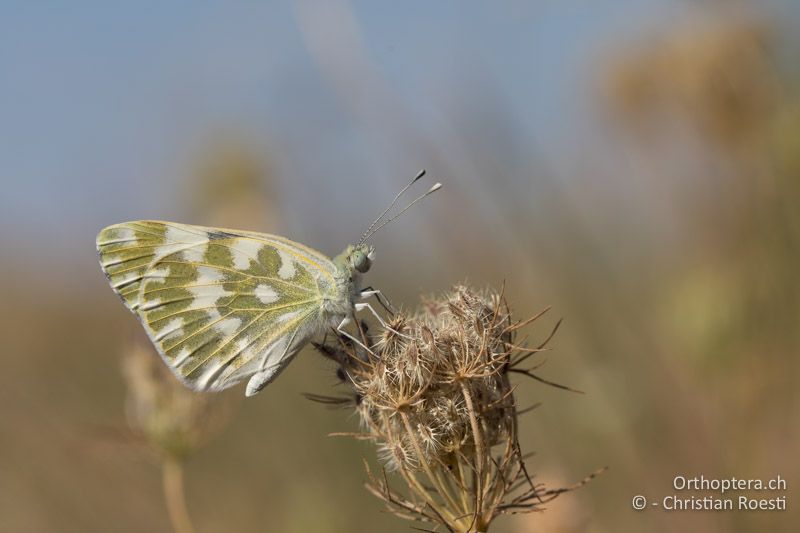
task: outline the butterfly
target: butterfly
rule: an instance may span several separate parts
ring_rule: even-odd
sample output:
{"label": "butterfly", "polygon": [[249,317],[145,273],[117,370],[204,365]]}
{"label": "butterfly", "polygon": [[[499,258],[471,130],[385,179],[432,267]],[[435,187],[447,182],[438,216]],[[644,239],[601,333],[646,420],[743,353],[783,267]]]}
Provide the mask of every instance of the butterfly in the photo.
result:
{"label": "butterfly", "polygon": [[99,232],[96,241],[101,266],[112,288],[121,298],[126,307],[137,316],[161,357],[181,382],[196,391],[220,391],[247,379],[246,396],[253,396],[278,376],[305,344],[329,327],[358,343],[344,328],[355,319],[355,311],[368,310],[385,326],[384,321],[371,305],[361,301],[374,295],[386,308],[388,303],[376,289],[362,287],[362,277],[370,268],[375,257],[374,247],[364,242],[382,227],[441,186],[438,182],[394,216],[378,224],[407,189],[425,174],[424,169],[402,190],[355,244],[332,259],[309,247],[277,235],[158,221],[136,221],[110,225]]}

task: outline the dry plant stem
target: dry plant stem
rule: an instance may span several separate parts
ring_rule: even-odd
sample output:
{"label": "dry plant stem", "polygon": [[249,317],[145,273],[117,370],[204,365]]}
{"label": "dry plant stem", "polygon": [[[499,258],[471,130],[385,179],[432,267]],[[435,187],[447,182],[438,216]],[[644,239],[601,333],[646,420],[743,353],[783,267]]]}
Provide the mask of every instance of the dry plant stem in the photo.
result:
{"label": "dry plant stem", "polygon": [[[456,460],[458,476],[458,480],[462,487],[466,487],[466,479],[464,471],[464,466],[461,461]],[[465,514],[469,509],[469,495],[467,490],[462,490],[459,492],[462,503],[462,507],[465,511]]]}
{"label": "dry plant stem", "polygon": [[481,516],[483,503],[483,475],[484,467],[483,463],[484,455],[484,449],[481,431],[474,408],[471,395],[466,384],[462,381],[460,384],[463,396],[466,404],[472,430],[476,450],[475,457],[476,461],[475,484],[475,507],[474,514],[476,531],[485,531],[486,527],[484,524]]}
{"label": "dry plant stem", "polygon": [[[431,481],[436,487],[439,493],[446,499],[448,504],[454,508],[458,508],[457,504],[446,487],[444,483],[439,476],[435,474],[426,460],[422,460],[421,463],[425,472]],[[405,413],[401,413],[401,417],[412,444],[418,457],[424,457],[421,447],[411,426],[408,417]]]}
{"label": "dry plant stem", "polygon": [[[407,469],[404,465],[400,465],[399,471],[408,484],[416,489],[416,493],[424,498],[427,505],[439,515],[443,515],[449,522],[452,518],[445,509],[441,509],[437,502],[431,497],[428,490],[419,482],[414,474]],[[387,429],[391,427],[388,423],[388,417],[385,412],[382,414]]]}
{"label": "dry plant stem", "polygon": [[162,466],[164,492],[167,509],[173,529],[177,533],[194,533],[195,530],[191,522],[186,504],[183,480],[183,468],[182,463],[177,459],[169,457],[164,459]]}

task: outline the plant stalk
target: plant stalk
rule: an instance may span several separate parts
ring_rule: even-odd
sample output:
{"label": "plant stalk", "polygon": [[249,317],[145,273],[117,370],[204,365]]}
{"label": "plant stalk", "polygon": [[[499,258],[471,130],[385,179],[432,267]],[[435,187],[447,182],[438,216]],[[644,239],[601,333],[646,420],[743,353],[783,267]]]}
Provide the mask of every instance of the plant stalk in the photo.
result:
{"label": "plant stalk", "polygon": [[165,500],[171,524],[175,533],[195,533],[195,530],[191,522],[186,503],[183,479],[183,465],[179,460],[171,457],[164,458],[162,466],[162,477]]}

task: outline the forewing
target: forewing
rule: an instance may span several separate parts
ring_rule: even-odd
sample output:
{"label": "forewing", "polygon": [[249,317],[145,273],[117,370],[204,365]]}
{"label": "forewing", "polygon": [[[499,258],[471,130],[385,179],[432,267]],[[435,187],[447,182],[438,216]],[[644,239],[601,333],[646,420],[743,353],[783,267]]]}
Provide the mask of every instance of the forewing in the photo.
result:
{"label": "forewing", "polygon": [[321,254],[286,239],[270,235],[151,221],[139,221],[112,226],[99,233],[97,241],[102,265],[113,287],[128,307],[138,315],[151,339],[166,362],[185,383],[196,390],[218,390],[226,388],[266,368],[280,369],[309,337],[324,326],[321,319],[321,292],[333,282],[333,263]]}

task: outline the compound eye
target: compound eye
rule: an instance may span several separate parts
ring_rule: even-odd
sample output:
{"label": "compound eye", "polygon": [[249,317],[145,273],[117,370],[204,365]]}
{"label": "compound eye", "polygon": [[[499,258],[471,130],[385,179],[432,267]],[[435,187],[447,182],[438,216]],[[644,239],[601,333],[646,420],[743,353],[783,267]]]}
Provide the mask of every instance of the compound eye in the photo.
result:
{"label": "compound eye", "polygon": [[353,256],[353,266],[358,272],[363,273],[367,272],[371,266],[371,261],[367,255],[360,251],[356,251]]}

